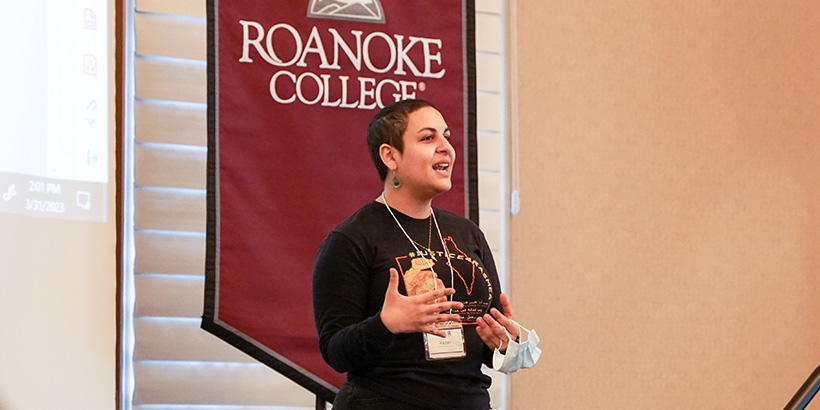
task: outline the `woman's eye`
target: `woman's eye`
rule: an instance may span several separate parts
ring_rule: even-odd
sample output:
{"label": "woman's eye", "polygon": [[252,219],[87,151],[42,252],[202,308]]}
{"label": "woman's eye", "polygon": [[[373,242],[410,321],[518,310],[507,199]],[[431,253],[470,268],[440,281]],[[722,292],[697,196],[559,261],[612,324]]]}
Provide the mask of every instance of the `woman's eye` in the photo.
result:
{"label": "woman's eye", "polygon": [[451,137],[448,133],[447,135],[444,135],[444,138],[448,141],[450,141]]}

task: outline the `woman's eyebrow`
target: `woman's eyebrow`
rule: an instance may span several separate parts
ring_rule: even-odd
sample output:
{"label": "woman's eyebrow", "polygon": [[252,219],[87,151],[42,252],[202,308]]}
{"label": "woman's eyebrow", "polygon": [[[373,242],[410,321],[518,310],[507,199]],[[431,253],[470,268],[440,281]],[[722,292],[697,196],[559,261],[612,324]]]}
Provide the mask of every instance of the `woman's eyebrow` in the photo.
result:
{"label": "woman's eyebrow", "polygon": [[[434,127],[423,127],[417,131],[417,133],[421,133],[425,131],[433,132],[433,133],[437,132],[437,129]],[[450,130],[449,126],[442,131],[442,134],[450,131]]]}

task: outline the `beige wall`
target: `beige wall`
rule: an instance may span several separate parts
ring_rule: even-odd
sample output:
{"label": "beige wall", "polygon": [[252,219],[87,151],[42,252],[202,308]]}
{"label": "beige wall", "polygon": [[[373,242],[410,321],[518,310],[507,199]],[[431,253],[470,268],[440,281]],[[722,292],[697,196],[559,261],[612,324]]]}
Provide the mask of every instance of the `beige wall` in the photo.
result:
{"label": "beige wall", "polygon": [[[0,333],[0,410],[104,410],[116,408],[117,373],[116,333],[116,225],[114,213],[110,211],[107,222],[83,223],[0,215]],[[114,202],[112,186],[111,191],[110,204]]]}
{"label": "beige wall", "polygon": [[521,213],[511,220],[511,292],[518,319],[540,331],[544,355],[537,368],[512,376],[512,409],[781,409],[820,361],[820,53],[820,3],[807,1],[517,1],[511,2],[514,59],[513,130],[519,138]]}

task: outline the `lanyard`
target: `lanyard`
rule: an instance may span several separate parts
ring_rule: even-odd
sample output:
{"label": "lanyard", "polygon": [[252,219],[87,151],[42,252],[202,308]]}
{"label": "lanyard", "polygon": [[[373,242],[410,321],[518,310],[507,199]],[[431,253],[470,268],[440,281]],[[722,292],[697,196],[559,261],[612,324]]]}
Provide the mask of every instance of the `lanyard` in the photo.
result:
{"label": "lanyard", "polygon": [[[436,273],[430,261],[426,258],[424,256],[399,221],[388,204],[384,195],[382,192],[381,198],[390,214],[413,247],[422,258],[428,266],[435,276]],[[450,255],[442,236],[435,214],[431,207],[431,215],[435,224],[443,249],[445,253],[450,271],[451,286],[453,286],[454,277],[454,273],[451,261],[450,260]],[[434,280],[434,289],[437,289],[437,281]],[[448,300],[452,301],[452,295],[449,295]],[[430,248],[429,252],[433,252]],[[450,313],[452,313],[452,309],[450,309]]]}

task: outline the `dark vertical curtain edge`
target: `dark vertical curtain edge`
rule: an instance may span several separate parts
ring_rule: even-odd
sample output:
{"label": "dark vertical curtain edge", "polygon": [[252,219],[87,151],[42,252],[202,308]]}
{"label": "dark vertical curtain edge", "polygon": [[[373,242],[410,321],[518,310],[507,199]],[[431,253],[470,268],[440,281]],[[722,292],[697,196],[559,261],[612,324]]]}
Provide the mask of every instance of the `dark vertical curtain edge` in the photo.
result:
{"label": "dark vertical curtain edge", "polygon": [[465,189],[467,197],[467,217],[478,225],[479,221],[478,186],[477,126],[476,77],[475,19],[475,0],[466,0],[464,22],[465,48],[464,52],[466,61],[466,88],[467,132],[467,162],[468,174]]}
{"label": "dark vertical curtain edge", "polygon": [[215,29],[215,0],[207,0],[207,130],[208,134],[207,149],[207,192],[206,251],[204,308],[203,323],[203,329],[206,321],[213,323],[215,302],[216,260],[217,231],[216,186],[217,181],[216,158],[216,92]]}

